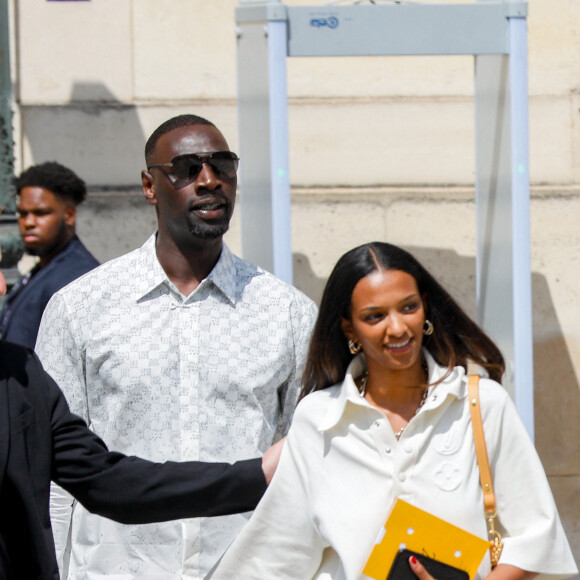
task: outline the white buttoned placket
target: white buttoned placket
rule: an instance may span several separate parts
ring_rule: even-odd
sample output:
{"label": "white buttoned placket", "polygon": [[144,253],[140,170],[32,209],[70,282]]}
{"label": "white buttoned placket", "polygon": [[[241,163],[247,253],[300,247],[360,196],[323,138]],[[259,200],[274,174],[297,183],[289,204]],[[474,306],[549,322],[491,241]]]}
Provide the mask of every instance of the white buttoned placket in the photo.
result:
{"label": "white buttoned placket", "polygon": [[[186,299],[182,296],[172,292],[170,309],[173,320],[171,325],[179,331],[179,383],[178,387],[179,405],[179,439],[180,461],[199,460],[201,445],[199,427],[199,395],[200,381],[198,369],[200,368],[199,353],[200,328],[198,323],[200,303],[199,295],[194,293]],[[182,565],[184,574],[195,576],[199,570],[199,556],[201,545],[196,539],[200,537],[202,520],[198,518],[183,521],[181,525],[182,529]]]}
{"label": "white buttoned placket", "polygon": [[385,469],[385,477],[391,482],[393,495],[408,500],[412,500],[414,494],[412,481],[414,468],[417,461],[422,438],[416,434],[416,430],[425,419],[425,413],[439,404],[437,394],[433,392],[433,387],[431,387],[425,403],[410,421],[398,441],[387,417],[365,400],[360,402],[378,415],[372,425],[371,433],[376,449]]}

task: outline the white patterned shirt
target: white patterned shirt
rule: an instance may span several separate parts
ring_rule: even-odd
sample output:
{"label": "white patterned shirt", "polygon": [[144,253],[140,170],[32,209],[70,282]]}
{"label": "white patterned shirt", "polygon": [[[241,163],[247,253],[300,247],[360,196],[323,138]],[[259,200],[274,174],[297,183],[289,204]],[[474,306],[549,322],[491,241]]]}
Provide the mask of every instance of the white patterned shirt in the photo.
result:
{"label": "white patterned shirt", "polygon": [[[156,256],[154,234],[141,248],[105,264],[56,293],[44,312],[36,348],[45,368],[62,388],[73,412],[82,416],[111,449],[157,461],[169,460],[232,461],[259,456],[287,431],[295,406],[316,308],[313,302],[302,293],[259,268],[234,256],[225,245],[214,269],[188,297],[184,297],[166,275]],[[248,514],[126,527],[91,514],[75,504],[72,521],[69,579],[102,577],[152,579],[203,578],[247,521]],[[71,514],[60,514],[53,505],[51,511],[60,563]]]}

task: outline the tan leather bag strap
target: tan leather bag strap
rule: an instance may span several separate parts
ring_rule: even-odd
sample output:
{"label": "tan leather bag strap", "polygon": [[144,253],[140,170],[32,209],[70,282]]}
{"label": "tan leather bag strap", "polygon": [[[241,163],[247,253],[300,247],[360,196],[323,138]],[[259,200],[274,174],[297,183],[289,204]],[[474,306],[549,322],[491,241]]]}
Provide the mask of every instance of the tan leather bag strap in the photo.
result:
{"label": "tan leather bag strap", "polygon": [[483,492],[484,504],[484,511],[488,526],[488,535],[490,543],[490,556],[492,569],[497,566],[502,552],[503,546],[501,535],[495,528],[495,519],[497,515],[496,508],[495,496],[493,488],[493,484],[485,441],[479,397],[479,382],[480,376],[476,374],[469,374],[468,381],[469,405],[470,409],[476,454],[480,473],[480,481]]}
{"label": "tan leather bag strap", "polygon": [[476,455],[479,467],[481,484],[484,498],[484,506],[487,517],[494,515],[496,510],[495,503],[495,496],[484,435],[482,419],[479,398],[479,375],[471,374],[468,377],[468,388],[469,400]]}

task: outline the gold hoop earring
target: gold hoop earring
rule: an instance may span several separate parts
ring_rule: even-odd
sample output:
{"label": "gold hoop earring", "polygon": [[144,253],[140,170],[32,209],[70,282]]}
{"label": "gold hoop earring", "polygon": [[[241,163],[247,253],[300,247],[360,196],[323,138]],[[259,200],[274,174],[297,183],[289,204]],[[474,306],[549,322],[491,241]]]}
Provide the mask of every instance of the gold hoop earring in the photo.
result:
{"label": "gold hoop earring", "polygon": [[426,318],[423,330],[423,334],[427,336],[429,336],[433,334],[434,330],[434,326],[432,322]]}
{"label": "gold hoop earring", "polygon": [[348,341],[348,346],[350,353],[354,355],[358,354],[361,350],[362,347],[361,347],[360,343],[357,343],[350,339]]}

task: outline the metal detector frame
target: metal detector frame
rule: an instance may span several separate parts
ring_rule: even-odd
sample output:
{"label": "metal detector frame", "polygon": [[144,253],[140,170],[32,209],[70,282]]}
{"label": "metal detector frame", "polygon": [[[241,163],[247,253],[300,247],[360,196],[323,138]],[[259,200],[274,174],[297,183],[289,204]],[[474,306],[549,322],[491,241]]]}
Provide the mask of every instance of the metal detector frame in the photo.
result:
{"label": "metal detector frame", "polygon": [[260,2],[242,1],[236,9],[239,135],[239,147],[243,165],[240,177],[243,256],[288,282],[292,282],[286,58],[297,56],[444,55],[474,55],[475,64],[476,236],[476,296],[479,322],[502,349],[508,368],[504,382],[531,437],[534,432],[530,232],[527,51],[527,2],[480,1],[464,4],[359,4],[353,5],[287,6],[278,1]]}

